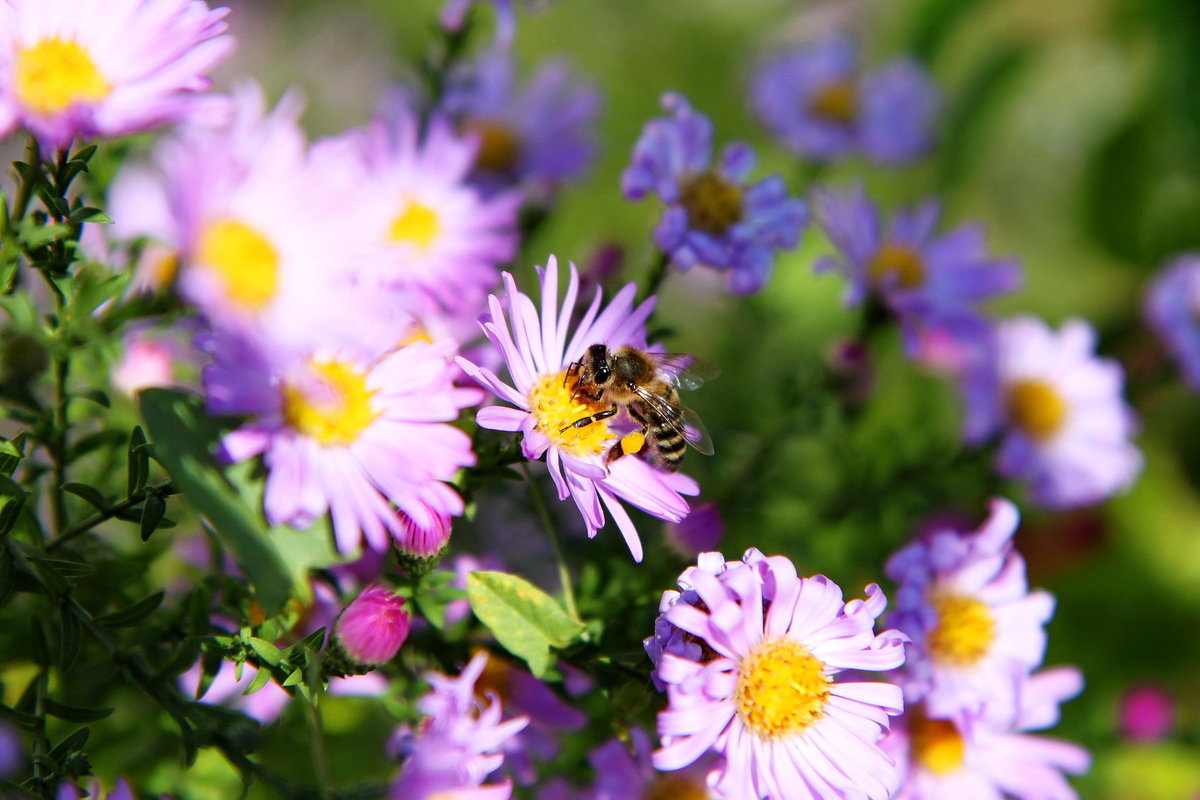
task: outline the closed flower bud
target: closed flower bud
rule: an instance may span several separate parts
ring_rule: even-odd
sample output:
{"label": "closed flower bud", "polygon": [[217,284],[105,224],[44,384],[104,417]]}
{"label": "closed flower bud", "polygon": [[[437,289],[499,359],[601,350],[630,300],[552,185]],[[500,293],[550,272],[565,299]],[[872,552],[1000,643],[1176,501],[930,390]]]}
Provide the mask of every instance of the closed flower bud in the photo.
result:
{"label": "closed flower bud", "polygon": [[377,667],[391,660],[400,648],[408,634],[410,626],[409,614],[403,609],[404,599],[385,587],[372,586],[367,588],[343,610],[334,627],[334,640],[346,656],[355,664],[368,667]]}

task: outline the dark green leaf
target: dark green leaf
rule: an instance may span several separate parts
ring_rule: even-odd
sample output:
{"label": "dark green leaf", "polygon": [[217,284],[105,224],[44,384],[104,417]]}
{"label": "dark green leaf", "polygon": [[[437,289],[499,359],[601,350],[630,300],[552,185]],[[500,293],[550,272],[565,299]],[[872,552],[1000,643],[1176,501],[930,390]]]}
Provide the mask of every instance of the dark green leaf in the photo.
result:
{"label": "dark green leaf", "polygon": [[140,521],[140,534],[143,542],[147,541],[157,528],[165,515],[166,503],[162,497],[152,492],[147,494]]}
{"label": "dark green leaf", "polygon": [[66,705],[46,697],[43,702],[46,712],[51,715],[70,722],[94,722],[108,717],[114,709],[110,708],[95,709]]}
{"label": "dark green leaf", "polygon": [[10,707],[5,704],[0,704],[0,719],[3,719],[25,730],[36,730],[39,726],[39,718],[32,714],[28,714]]}
{"label": "dark green leaf", "polygon": [[71,155],[68,164],[72,164],[76,163],[82,166],[86,166],[97,150],[97,145],[91,144],[85,146]]}
{"label": "dark green leaf", "polygon": [[124,442],[125,437],[120,430],[106,429],[79,438],[68,450],[68,462],[73,462],[97,449],[116,446]]}
{"label": "dark green leaf", "polygon": [[503,572],[478,571],[468,574],[468,596],[474,613],[492,631],[498,642],[515,655],[525,660],[536,677],[544,676],[552,663],[550,648],[567,646],[585,631],[585,625],[565,613],[557,601],[523,578]]}
{"label": "dark green leaf", "polygon": [[86,389],[72,394],[76,398],[88,400],[106,409],[111,408],[111,402],[108,396],[104,391],[97,389]]}
{"label": "dark green leaf", "polygon": [[59,639],[58,662],[61,669],[65,671],[70,669],[78,655],[81,643],[82,627],[78,618],[72,609],[70,601],[60,605],[60,634]]}
{"label": "dark green leaf", "polygon": [[32,571],[32,575],[46,593],[53,597],[62,597],[69,589],[69,585],[65,577],[53,566],[53,562],[47,563],[47,559],[35,559],[28,563]]}
{"label": "dark green leaf", "polygon": [[128,496],[133,496],[144,489],[149,476],[149,456],[147,452],[147,439],[141,426],[135,426],[130,433],[128,452],[128,474],[127,478]]}
{"label": "dark green leaf", "polygon": [[90,729],[86,727],[82,727],[67,736],[57,745],[50,751],[49,756],[59,762],[62,762],[71,753],[80,751],[87,742],[90,735]]}
{"label": "dark green leaf", "polygon": [[24,455],[24,446],[25,440],[24,433],[20,433],[12,440],[0,438],[0,475],[11,476]]}
{"label": "dark green leaf", "polygon": [[116,628],[133,626],[145,619],[161,605],[164,597],[164,592],[160,590],[129,607],[125,609],[97,618],[96,622],[103,625]]}
{"label": "dark green leaf", "polygon": [[100,223],[112,223],[113,220],[99,208],[89,207],[85,207],[76,208],[69,216],[67,221],[71,224],[81,224],[85,222]]}
{"label": "dark green leaf", "polygon": [[76,578],[93,574],[94,570],[92,566],[84,562],[55,559],[40,557],[35,557],[34,561],[40,565],[44,565],[54,570],[60,575],[67,578]]}
{"label": "dark green leaf", "polygon": [[79,497],[87,502],[97,510],[102,511],[107,508],[107,503],[102,493],[94,487],[85,484],[73,482],[68,482],[59,487],[64,491]]}
{"label": "dark green leaf", "polygon": [[0,540],[0,607],[4,604],[12,593],[15,587],[15,569],[14,558],[5,541]]}
{"label": "dark green leaf", "polygon": [[31,642],[32,648],[32,656],[36,664],[44,667],[50,665],[50,656],[49,641],[43,620],[39,617],[34,617],[32,621],[33,634]]}

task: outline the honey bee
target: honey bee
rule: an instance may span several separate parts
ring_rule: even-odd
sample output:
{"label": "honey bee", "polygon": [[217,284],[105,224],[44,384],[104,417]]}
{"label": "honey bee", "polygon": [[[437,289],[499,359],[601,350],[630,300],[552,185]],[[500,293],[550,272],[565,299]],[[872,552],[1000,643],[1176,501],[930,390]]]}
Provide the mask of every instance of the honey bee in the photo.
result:
{"label": "honey bee", "polygon": [[[564,381],[576,379],[571,398],[584,397],[594,402],[609,401],[611,408],[575,421],[562,429],[579,428],[614,416],[624,409],[632,420],[641,427],[646,449],[659,467],[670,472],[678,470],[688,444],[703,454],[712,454],[713,446],[704,425],[694,413],[680,403],[677,389],[694,389],[717,373],[715,366],[690,355],[650,353],[628,346],[611,349],[606,344],[592,344],[582,360],[569,365]],[[612,446],[606,455],[606,464],[626,454],[623,439]]]}

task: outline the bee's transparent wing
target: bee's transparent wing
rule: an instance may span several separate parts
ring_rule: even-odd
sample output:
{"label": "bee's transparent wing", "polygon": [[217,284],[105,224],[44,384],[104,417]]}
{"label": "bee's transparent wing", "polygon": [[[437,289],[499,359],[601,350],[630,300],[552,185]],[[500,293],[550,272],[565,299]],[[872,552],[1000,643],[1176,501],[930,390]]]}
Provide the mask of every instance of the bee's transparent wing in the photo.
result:
{"label": "bee's transparent wing", "polygon": [[687,442],[699,452],[711,456],[714,451],[711,439],[706,428],[697,415],[690,409],[683,405],[672,403],[667,399],[648,391],[641,387],[633,389],[642,402],[651,408],[659,418],[663,420],[684,437]]}
{"label": "bee's transparent wing", "polygon": [[686,390],[696,389],[708,380],[715,378],[721,373],[719,367],[714,363],[690,354],[678,353],[648,353],[659,372],[679,388]]}

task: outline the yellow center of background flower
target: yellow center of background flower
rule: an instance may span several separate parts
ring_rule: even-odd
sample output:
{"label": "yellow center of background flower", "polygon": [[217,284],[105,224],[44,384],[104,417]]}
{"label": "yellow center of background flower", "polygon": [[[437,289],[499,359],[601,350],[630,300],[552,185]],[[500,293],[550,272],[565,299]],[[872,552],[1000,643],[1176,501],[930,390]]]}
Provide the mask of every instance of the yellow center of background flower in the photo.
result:
{"label": "yellow center of background flower", "polygon": [[489,692],[504,701],[509,699],[513,676],[513,669],[507,661],[491,654],[487,660],[483,669],[475,683],[474,694],[483,700]]}
{"label": "yellow center of background flower", "polygon": [[885,243],[879,249],[868,266],[868,277],[873,284],[880,285],[890,276],[895,276],[895,280],[902,288],[909,289],[921,286],[925,279],[925,272],[922,260],[916,251],[909,246],[890,243]]}
{"label": "yellow center of background flower", "polygon": [[429,207],[417,201],[410,201],[392,223],[389,233],[392,242],[412,244],[422,251],[427,251],[440,232],[441,227],[437,213]]}
{"label": "yellow center of background flower", "polygon": [[155,288],[162,289],[170,285],[174,280],[177,274],[179,266],[179,256],[174,250],[166,250],[155,256],[149,267],[150,281]]}
{"label": "yellow center of background flower", "polygon": [[986,654],[995,638],[995,621],[988,606],[975,598],[958,594],[946,593],[933,596],[932,604],[938,617],[938,624],[929,635],[929,645],[932,656],[936,661],[962,666],[974,664]]}
{"label": "yellow center of background flower", "polygon": [[812,114],[842,125],[848,126],[854,123],[858,114],[858,94],[854,83],[850,81],[840,81],[826,84],[811,96],[808,103],[808,109]]}
{"label": "yellow center of background flower", "polygon": [[39,114],[53,114],[61,112],[78,103],[95,103],[108,96],[113,88],[103,76],[87,51],[77,43],[57,38],[48,38],[18,52],[15,67],[15,93],[24,106]]}
{"label": "yellow center of background flower", "polygon": [[366,375],[354,366],[336,361],[310,361],[307,374],[302,380],[283,384],[283,417],[286,425],[323,445],[344,446],[355,442],[359,436],[380,414],[373,406],[372,401],[375,391],[367,388]]}
{"label": "yellow center of background flower", "polygon": [[660,776],[643,791],[640,800],[707,800],[709,795],[706,787],[700,779],[695,777],[675,774]]}
{"label": "yellow center of background flower", "polygon": [[247,310],[260,310],[274,298],[278,286],[279,256],[273,244],[261,234],[246,224],[235,220],[222,220],[208,226],[200,238],[196,249],[198,261],[217,275],[224,284],[227,295],[231,302]]}
{"label": "yellow center of background flower", "polygon": [[745,726],[760,738],[769,739],[800,732],[822,717],[829,692],[829,677],[824,674],[824,664],[803,645],[789,638],[763,640],[752,652],[742,659],[734,695],[738,715]]}
{"label": "yellow center of background flower", "polygon": [[729,183],[714,172],[710,170],[686,179],[681,185],[681,202],[687,212],[690,227],[713,235],[720,235],[742,218],[742,187]]}
{"label": "yellow center of background flower", "polygon": [[1022,380],[1015,383],[1008,388],[1007,406],[1010,418],[1014,424],[1034,439],[1042,441],[1052,437],[1062,426],[1067,416],[1067,406],[1064,400],[1049,383],[1037,380]]}
{"label": "yellow center of background flower", "polygon": [[913,715],[911,725],[911,746],[913,759],[935,774],[942,775],[955,771],[962,766],[966,750],[965,743],[955,724],[948,720],[939,720],[929,719],[918,712]]}
{"label": "yellow center of background flower", "polygon": [[595,421],[583,427],[572,427],[574,422],[612,408],[610,404],[594,402],[583,396],[572,398],[575,385],[574,381],[568,380],[566,370],[555,374],[541,376],[529,393],[530,410],[535,420],[536,429],[547,436],[559,448],[576,457],[595,455],[606,449],[611,439],[607,420]]}
{"label": "yellow center of background flower", "polygon": [[473,119],[466,122],[462,127],[463,132],[476,134],[479,139],[479,146],[474,165],[477,169],[507,174],[515,173],[521,150],[519,138],[510,126],[497,120]]}

